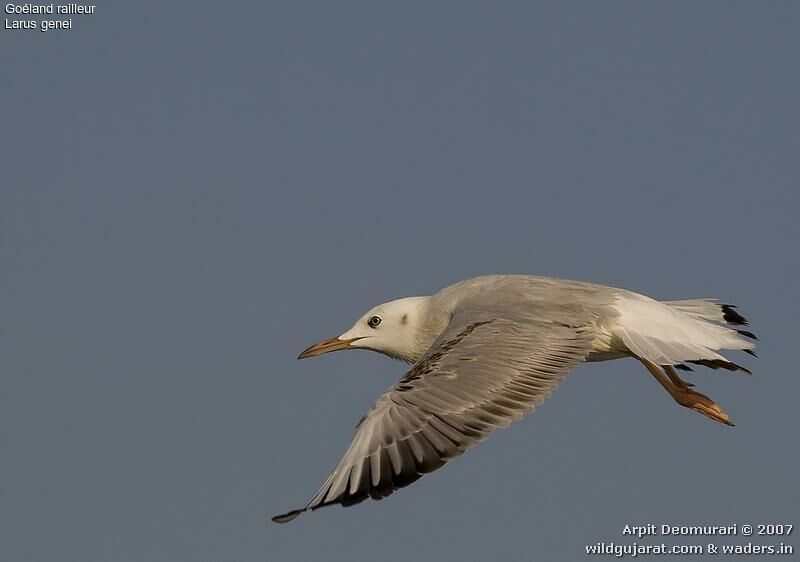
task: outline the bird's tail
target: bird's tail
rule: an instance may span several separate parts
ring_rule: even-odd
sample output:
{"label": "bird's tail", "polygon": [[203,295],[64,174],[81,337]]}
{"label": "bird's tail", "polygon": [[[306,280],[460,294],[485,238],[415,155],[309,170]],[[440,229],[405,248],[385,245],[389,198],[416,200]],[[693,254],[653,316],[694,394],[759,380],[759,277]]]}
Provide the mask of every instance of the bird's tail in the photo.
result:
{"label": "bird's tail", "polygon": [[732,305],[720,304],[710,299],[698,299],[660,302],[637,294],[627,294],[618,299],[617,306],[620,316],[616,332],[623,342],[634,355],[658,365],[676,365],[683,370],[692,370],[685,363],[693,363],[716,369],[750,371],[721,355],[718,350],[741,350],[754,356],[756,335],[742,328],[749,322]]}
{"label": "bird's tail", "polygon": [[[720,304],[714,299],[692,299],[676,301],[662,301],[666,304],[696,319],[725,327],[729,330],[733,331],[747,339],[738,338],[743,345],[742,347],[733,347],[725,349],[739,349],[753,356],[757,356],[753,348],[758,338],[753,332],[742,328],[749,324],[748,320],[738,312],[736,305]],[[732,371],[740,370],[751,374],[750,370],[728,360],[720,361],[699,359],[687,361],[715,369],[721,368]],[[682,370],[690,370],[692,369],[682,364],[675,365]]]}

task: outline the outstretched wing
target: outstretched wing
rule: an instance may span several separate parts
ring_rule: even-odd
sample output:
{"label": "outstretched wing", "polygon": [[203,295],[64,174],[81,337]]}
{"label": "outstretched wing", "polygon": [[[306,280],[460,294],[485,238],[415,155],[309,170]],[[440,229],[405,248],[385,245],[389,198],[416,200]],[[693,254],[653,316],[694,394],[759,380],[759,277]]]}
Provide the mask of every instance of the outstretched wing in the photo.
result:
{"label": "outstretched wing", "polygon": [[358,424],[354,438],[341,460],[317,493],[305,507],[273,518],[277,522],[288,522],[304,511],[332,504],[352,505],[368,498],[380,499],[440,467],[486,437],[497,428],[505,427],[544,401],[575,365],[584,360],[591,348],[594,330],[589,326],[573,326],[542,320],[517,321],[493,317],[489,314],[462,314],[456,315],[425,356],[412,367],[397,383],[381,396]]}

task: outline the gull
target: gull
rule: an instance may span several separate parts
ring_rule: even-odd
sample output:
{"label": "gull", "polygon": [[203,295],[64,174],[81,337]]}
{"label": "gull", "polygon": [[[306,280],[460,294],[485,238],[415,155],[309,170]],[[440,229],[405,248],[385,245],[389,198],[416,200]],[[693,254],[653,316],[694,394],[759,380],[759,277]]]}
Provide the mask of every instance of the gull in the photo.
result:
{"label": "gull", "polygon": [[639,361],[677,403],[724,424],[733,425],[722,408],[679,376],[675,370],[692,371],[687,363],[731,371],[751,372],[720,354],[719,350],[741,350],[755,356],[754,333],[738,328],[748,323],[732,306],[709,299],[659,301],[629,290],[589,283],[528,275],[489,275],[458,282],[430,296],[402,298],[372,308],[342,335],[311,345],[299,355],[298,360],[344,349],[370,349],[412,365],[403,377],[381,395],[356,427],[355,435],[339,463],[306,506],[272,518],[277,523],[289,522],[304,512],[333,504],[349,506],[369,498],[381,499],[436,469],[541,404],[577,364],[631,357]]}

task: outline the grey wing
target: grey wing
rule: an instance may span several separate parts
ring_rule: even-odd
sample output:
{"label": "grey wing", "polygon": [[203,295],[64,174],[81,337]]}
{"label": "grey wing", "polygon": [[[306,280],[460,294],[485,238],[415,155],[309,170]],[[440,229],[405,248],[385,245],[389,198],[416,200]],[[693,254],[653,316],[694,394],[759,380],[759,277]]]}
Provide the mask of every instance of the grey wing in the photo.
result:
{"label": "grey wing", "polygon": [[493,318],[489,315],[457,315],[424,357],[413,366],[397,383],[381,396],[358,424],[354,438],[341,460],[317,493],[305,507],[273,518],[277,522],[288,522],[304,511],[332,504],[352,505],[368,498],[380,499],[440,467],[486,437],[497,428],[505,427],[544,401],[575,365],[583,361],[590,350],[594,331],[591,326],[573,326],[541,320],[516,320]]}

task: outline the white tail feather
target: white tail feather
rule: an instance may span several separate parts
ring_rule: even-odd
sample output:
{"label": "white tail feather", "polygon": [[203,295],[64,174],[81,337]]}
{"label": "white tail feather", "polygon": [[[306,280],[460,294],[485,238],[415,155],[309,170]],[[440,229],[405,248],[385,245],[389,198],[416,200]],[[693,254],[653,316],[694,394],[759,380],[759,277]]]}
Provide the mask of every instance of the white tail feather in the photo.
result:
{"label": "white tail feather", "polygon": [[696,360],[714,360],[729,361],[715,350],[721,349],[744,350],[753,348],[754,344],[736,331],[718,324],[725,321],[721,307],[709,300],[661,302],[632,292],[627,292],[619,296],[615,306],[620,314],[612,331],[633,354],[658,364],[672,364]]}
{"label": "white tail feather", "polygon": [[721,307],[715,299],[690,299],[692,300],[668,301],[660,301],[663,303],[684,313],[699,319],[722,324],[726,323],[723,312]]}

